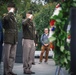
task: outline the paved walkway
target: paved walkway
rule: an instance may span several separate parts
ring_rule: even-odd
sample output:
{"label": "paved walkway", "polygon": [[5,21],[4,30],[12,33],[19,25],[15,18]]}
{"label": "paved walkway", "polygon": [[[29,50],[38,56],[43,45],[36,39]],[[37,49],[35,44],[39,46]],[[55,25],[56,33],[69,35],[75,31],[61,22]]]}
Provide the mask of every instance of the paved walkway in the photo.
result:
{"label": "paved walkway", "polygon": [[[36,64],[32,66],[32,69],[30,69],[36,73],[31,75],[55,75],[56,65],[55,67],[55,62],[51,59],[48,60],[48,63],[44,63],[44,60],[40,65],[39,63],[39,59],[35,59]],[[15,65],[13,70],[16,74],[17,72],[17,75],[29,75],[27,74],[23,74],[23,67],[22,63],[15,63]],[[0,68],[0,75],[3,75],[3,63],[1,63]],[[62,75],[69,75],[65,69],[63,69],[63,73],[65,73]],[[60,73],[60,75],[61,75],[61,74]]]}

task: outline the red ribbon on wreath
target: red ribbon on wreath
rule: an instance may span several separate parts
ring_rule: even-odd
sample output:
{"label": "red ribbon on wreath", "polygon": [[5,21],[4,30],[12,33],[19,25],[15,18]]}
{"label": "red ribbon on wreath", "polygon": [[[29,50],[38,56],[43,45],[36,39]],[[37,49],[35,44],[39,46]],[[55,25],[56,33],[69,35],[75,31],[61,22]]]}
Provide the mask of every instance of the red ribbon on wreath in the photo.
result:
{"label": "red ribbon on wreath", "polygon": [[54,26],[54,25],[56,21],[55,20],[51,20],[50,22],[50,26]]}
{"label": "red ribbon on wreath", "polygon": [[69,36],[66,38],[71,39],[71,35],[67,35]]}

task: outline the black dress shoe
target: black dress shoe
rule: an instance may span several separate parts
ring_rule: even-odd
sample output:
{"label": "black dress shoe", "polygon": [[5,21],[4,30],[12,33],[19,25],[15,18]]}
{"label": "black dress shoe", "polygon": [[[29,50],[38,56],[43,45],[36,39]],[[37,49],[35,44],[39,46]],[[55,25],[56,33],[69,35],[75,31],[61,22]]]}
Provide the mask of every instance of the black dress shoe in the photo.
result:
{"label": "black dress shoe", "polygon": [[36,73],[31,71],[31,74],[35,74]]}
{"label": "black dress shoe", "polygon": [[32,65],[35,65],[35,62],[32,62]]}
{"label": "black dress shoe", "polygon": [[24,71],[24,74],[30,74],[30,72],[28,72]]}
{"label": "black dress shoe", "polygon": [[35,72],[29,71],[28,72],[24,71],[24,74],[35,74]]}
{"label": "black dress shoe", "polygon": [[8,75],[18,75],[12,72],[9,72]]}

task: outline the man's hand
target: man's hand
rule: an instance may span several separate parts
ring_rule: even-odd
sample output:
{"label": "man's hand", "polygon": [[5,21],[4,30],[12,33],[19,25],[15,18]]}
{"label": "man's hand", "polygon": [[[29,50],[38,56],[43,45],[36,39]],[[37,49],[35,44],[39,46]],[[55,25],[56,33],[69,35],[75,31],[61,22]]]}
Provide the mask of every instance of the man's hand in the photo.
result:
{"label": "man's hand", "polygon": [[30,15],[28,18],[32,20],[33,19],[33,15]]}
{"label": "man's hand", "polygon": [[31,19],[33,15],[31,15],[27,18],[30,18]]}
{"label": "man's hand", "polygon": [[38,46],[38,44],[35,44],[35,46]]}

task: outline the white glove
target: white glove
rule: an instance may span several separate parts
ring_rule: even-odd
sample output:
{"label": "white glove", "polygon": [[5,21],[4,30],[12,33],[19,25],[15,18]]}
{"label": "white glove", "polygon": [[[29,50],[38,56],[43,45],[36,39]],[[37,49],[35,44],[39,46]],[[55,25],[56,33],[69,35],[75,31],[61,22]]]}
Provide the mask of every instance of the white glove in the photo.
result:
{"label": "white glove", "polygon": [[66,42],[67,40],[67,43],[70,43],[71,40],[67,38]]}
{"label": "white glove", "polygon": [[12,8],[8,11],[10,12],[14,12],[14,8]]}
{"label": "white glove", "polygon": [[33,15],[31,15],[27,18],[31,19]]}

